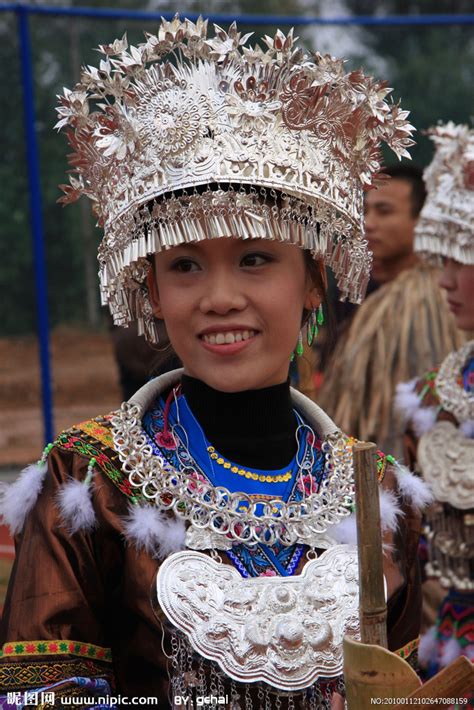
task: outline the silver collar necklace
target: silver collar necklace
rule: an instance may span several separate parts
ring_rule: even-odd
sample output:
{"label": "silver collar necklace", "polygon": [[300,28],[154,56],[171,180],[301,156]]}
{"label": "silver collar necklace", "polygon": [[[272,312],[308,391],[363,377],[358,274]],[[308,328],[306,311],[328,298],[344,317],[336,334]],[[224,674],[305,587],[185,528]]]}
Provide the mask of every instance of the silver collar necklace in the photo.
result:
{"label": "silver collar necklace", "polygon": [[293,391],[293,398],[299,410],[309,410],[318,417],[325,431],[322,436],[322,450],[325,457],[324,471],[325,477],[318,490],[297,502],[278,499],[257,503],[248,495],[239,491],[233,492],[222,486],[214,487],[210,482],[198,481],[185,470],[174,469],[163,457],[154,454],[142,426],[142,418],[152,400],[169,384],[179,379],[179,371],[151,382],[128,402],[124,402],[112,418],[112,433],[115,447],[131,485],[140,491],[143,497],[163,510],[172,510],[176,515],[188,520],[193,528],[210,532],[213,537],[248,545],[280,543],[289,546],[299,542],[313,547],[328,528],[350,514],[354,501],[352,450],[346,438],[320,409]]}

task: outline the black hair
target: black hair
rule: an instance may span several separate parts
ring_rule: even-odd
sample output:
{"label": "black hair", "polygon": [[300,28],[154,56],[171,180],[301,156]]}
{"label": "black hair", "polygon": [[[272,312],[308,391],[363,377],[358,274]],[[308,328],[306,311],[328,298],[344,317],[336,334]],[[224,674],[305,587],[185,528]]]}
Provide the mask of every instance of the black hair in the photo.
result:
{"label": "black hair", "polygon": [[405,163],[384,167],[383,174],[389,176],[393,179],[403,180],[409,183],[411,187],[411,191],[412,213],[413,217],[417,217],[421,211],[427,195],[426,187],[423,178],[423,172],[421,168],[415,164]]}

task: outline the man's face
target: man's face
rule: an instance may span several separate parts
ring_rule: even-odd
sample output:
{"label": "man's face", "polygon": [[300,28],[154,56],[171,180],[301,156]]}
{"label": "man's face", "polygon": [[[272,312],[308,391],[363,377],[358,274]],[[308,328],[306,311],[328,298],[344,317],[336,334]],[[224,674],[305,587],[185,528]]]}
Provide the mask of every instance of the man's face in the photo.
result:
{"label": "man's face", "polygon": [[413,252],[414,228],[417,220],[412,211],[412,186],[408,181],[396,178],[388,178],[379,189],[370,190],[365,199],[365,226],[369,247],[373,251],[374,259],[374,265],[381,262],[395,262],[404,258]]}

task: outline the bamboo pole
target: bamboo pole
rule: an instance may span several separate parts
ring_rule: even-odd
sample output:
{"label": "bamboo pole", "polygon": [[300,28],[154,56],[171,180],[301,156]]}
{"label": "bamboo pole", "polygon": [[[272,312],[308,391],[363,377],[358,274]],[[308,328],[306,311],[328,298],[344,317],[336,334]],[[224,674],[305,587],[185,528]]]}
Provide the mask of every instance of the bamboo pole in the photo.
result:
{"label": "bamboo pole", "polygon": [[472,693],[474,688],[474,667],[467,657],[461,656],[429,680],[420,688],[408,696],[410,698],[425,698],[443,700],[448,700],[451,698],[460,698]]}
{"label": "bamboo pole", "polygon": [[387,612],[385,596],[383,570],[382,538],[380,520],[379,489],[376,459],[376,445],[369,442],[359,442],[354,445],[353,453],[354,461],[359,570],[359,598],[361,641],[367,644],[374,644],[387,649]]}

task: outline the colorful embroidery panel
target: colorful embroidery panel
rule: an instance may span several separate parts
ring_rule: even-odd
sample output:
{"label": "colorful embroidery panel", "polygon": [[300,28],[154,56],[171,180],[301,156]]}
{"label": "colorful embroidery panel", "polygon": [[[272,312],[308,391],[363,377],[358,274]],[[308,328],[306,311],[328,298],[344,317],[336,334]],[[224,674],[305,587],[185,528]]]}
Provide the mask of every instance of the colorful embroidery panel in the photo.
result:
{"label": "colorful embroidery panel", "polygon": [[0,658],[45,655],[71,655],[111,662],[112,658],[111,650],[100,646],[67,640],[41,641],[32,641],[14,642],[6,643],[0,651]]}
{"label": "colorful embroidery panel", "polygon": [[407,660],[412,654],[418,650],[419,642],[419,637],[418,637],[399,649],[395,653],[403,659]]}
{"label": "colorful embroidery panel", "polygon": [[435,400],[439,400],[436,388],[436,378],[438,373],[438,369],[433,369],[425,374],[419,381],[417,384],[417,389],[419,398],[422,403],[426,399],[428,395],[431,395]]}
{"label": "colorful embroidery panel", "polygon": [[96,660],[82,659],[49,659],[42,656],[35,658],[26,658],[22,660],[10,659],[0,665],[0,686],[2,690],[14,691],[26,688],[32,688],[62,682],[64,678],[75,677],[97,677],[112,676],[109,662],[101,663]]}
{"label": "colorful embroidery panel", "polygon": [[66,451],[73,451],[83,455],[89,459],[94,458],[97,465],[119,490],[134,504],[144,501],[143,496],[135,489],[131,485],[127,477],[121,469],[118,455],[113,451],[113,441],[110,426],[109,417],[98,417],[98,418],[84,422],[68,430],[61,433],[54,443],[60,449]]}

